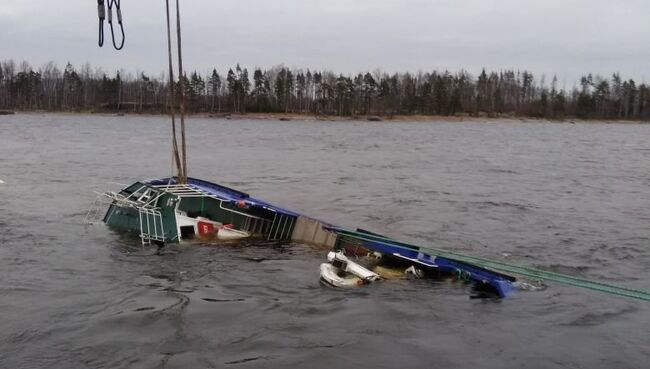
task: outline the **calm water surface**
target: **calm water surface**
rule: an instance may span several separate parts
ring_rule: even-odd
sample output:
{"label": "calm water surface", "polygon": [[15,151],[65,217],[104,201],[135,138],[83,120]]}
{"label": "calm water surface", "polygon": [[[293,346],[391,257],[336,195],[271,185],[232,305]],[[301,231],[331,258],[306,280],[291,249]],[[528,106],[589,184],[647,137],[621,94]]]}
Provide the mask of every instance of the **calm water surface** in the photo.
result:
{"label": "calm water surface", "polygon": [[[554,284],[542,291],[521,293],[502,301],[472,299],[466,285],[426,280],[382,282],[360,290],[345,292],[321,287],[318,282],[318,265],[325,260],[325,251],[304,245],[174,246],[173,253],[157,256],[139,248],[139,239],[112,232],[102,225],[84,226],[82,220],[97,191],[114,190],[140,179],[170,175],[169,120],[163,117],[123,117],[22,114],[0,117],[0,181],[0,245],[0,368],[352,368],[647,368],[650,362],[650,304]],[[334,223],[372,230],[399,238],[643,289],[650,290],[650,126],[614,124],[433,123],[232,121],[193,118],[189,121],[190,175],[229,185],[282,205]]]}

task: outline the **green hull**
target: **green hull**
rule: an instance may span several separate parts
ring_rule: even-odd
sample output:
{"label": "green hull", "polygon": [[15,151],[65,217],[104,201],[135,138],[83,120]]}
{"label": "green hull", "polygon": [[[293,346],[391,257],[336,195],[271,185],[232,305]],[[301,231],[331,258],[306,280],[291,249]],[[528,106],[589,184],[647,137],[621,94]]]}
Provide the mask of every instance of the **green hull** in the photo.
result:
{"label": "green hull", "polygon": [[[103,221],[112,228],[123,231],[141,234],[142,225],[150,225],[150,234],[154,239],[165,243],[174,242],[178,242],[178,234],[174,207],[166,206],[160,207],[161,216],[157,217],[150,213],[141,213],[139,210],[132,207],[118,205],[117,203],[113,203],[109,207],[104,217]],[[168,195],[163,195],[160,199],[175,199],[172,201],[178,201],[174,196]]]}
{"label": "green hull", "polygon": [[220,226],[227,225],[228,229],[251,236],[265,238],[269,240],[290,240],[298,215],[251,198],[246,194],[211,183],[193,179],[189,185],[181,185],[168,181],[156,180],[144,182],[137,182],[116,194],[107,194],[112,200],[102,220],[112,228],[123,231],[136,233],[143,239],[143,243],[159,242],[164,243],[178,242],[184,238],[203,236],[203,224]]}

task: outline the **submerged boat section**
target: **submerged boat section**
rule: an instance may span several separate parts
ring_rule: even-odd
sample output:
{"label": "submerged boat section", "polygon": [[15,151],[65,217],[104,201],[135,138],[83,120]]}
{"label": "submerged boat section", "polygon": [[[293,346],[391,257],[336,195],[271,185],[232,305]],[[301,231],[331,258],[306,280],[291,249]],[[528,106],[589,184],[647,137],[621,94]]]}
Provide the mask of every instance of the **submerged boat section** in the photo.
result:
{"label": "submerged boat section", "polygon": [[505,298],[515,290],[516,278],[500,272],[450,257],[438,255],[431,251],[427,250],[360,229],[356,231],[349,231],[339,227],[326,227],[327,230],[337,234],[337,243],[334,249],[346,251],[351,254],[374,252],[379,253],[384,256],[404,262],[408,267],[427,271],[427,274],[442,275],[450,275],[460,280],[474,283],[480,289],[495,292],[500,298]]}
{"label": "submerged boat section", "polygon": [[319,221],[252,197],[246,193],[207,181],[188,177],[187,184],[179,184],[175,177],[137,182],[117,192],[100,193],[90,213],[98,213],[103,204],[108,205],[108,209],[101,220],[113,228],[138,233],[143,244],[160,243],[174,243],[196,238],[205,239],[234,240],[251,237],[273,241],[297,241],[329,245],[334,245],[334,235],[322,229],[323,224]]}

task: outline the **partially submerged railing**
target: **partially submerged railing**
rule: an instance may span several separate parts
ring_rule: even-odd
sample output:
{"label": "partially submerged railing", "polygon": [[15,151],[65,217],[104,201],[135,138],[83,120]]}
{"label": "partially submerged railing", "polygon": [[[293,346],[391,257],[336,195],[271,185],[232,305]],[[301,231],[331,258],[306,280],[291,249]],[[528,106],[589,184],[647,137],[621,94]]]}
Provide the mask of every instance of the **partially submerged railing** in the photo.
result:
{"label": "partially submerged railing", "polygon": [[163,221],[160,211],[156,209],[146,208],[138,208],[139,212],[140,236],[142,245],[150,245],[152,241],[165,242],[165,235]]}
{"label": "partially submerged railing", "polygon": [[276,212],[275,216],[270,229],[268,233],[267,240],[272,241],[276,241],[289,239],[293,230],[294,225],[297,217],[279,213]]}
{"label": "partially submerged railing", "polygon": [[93,224],[101,220],[101,214],[106,214],[107,218],[103,220],[107,223],[114,212],[106,213],[106,207],[113,205],[124,208],[129,208],[138,211],[140,232],[139,236],[143,245],[150,245],[152,241],[165,242],[165,235],[162,216],[160,208],[155,206],[158,200],[165,192],[152,190],[147,185],[143,185],[125,197],[122,193],[112,192],[97,193],[97,196],[86,215],[83,221],[87,224]]}

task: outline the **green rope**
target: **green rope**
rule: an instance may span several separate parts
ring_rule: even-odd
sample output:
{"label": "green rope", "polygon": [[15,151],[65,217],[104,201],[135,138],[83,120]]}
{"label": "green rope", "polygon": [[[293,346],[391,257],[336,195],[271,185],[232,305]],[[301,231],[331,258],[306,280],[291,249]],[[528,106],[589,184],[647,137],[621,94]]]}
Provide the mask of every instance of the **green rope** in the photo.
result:
{"label": "green rope", "polygon": [[477,257],[469,256],[456,252],[425,246],[421,246],[404,243],[385,237],[358,232],[339,229],[335,229],[335,232],[343,237],[363,241],[375,242],[381,244],[406,250],[414,251],[414,249],[427,251],[433,256],[448,257],[460,261],[501,272],[515,274],[524,276],[552,281],[563,284],[609,293],[615,295],[633,298],[645,301],[650,301],[650,292],[613,285],[549,271],[528,267]]}

